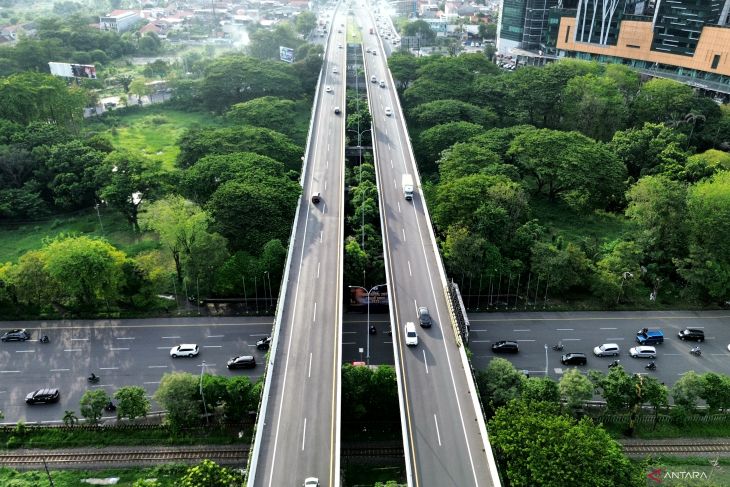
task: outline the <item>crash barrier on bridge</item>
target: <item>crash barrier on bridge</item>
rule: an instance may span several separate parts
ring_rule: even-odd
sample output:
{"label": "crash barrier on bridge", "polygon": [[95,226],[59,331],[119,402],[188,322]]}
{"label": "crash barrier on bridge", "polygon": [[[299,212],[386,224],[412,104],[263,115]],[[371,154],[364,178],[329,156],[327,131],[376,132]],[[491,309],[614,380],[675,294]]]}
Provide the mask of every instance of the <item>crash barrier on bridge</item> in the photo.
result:
{"label": "crash barrier on bridge", "polygon": [[[502,486],[501,481],[491,445],[489,440],[482,408],[476,388],[471,365],[466,354],[461,342],[460,334],[456,333],[457,346],[461,363],[465,374],[468,389],[475,415],[479,416],[475,419],[482,439],[482,446],[487,458],[492,482],[495,487]],[[409,135],[405,139],[409,156],[413,164],[414,179],[416,184],[415,191],[422,203],[425,218],[429,223],[427,228],[431,243],[431,250],[434,254],[442,289],[448,295],[446,273],[431,222],[431,219],[422,190],[420,175]],[[394,105],[394,116],[400,125],[404,134],[409,134],[399,96],[395,96]],[[386,74],[390,86],[395,86],[391,71],[386,65]],[[449,305],[453,327],[456,329],[451,301],[447,295],[446,300]],[[381,52],[385,53],[381,38],[377,35],[377,39]],[[409,473],[409,461],[405,461],[408,475]],[[387,274],[388,266],[385,266],[387,280],[391,279]],[[399,389],[399,400],[404,400],[400,396],[400,386]],[[383,209],[381,206],[381,226]],[[391,323],[395,322],[391,313]],[[393,340],[395,350],[397,340]],[[409,475],[409,487],[412,483]],[[384,238],[384,252],[386,251]],[[409,451],[407,444],[405,451]],[[400,368],[396,367],[396,372]]]}
{"label": "crash barrier on bridge", "polygon": [[466,311],[458,285],[452,280],[447,283],[446,290],[447,298],[453,310],[454,318],[455,333],[460,337],[463,344],[468,346],[469,342],[469,335],[470,325]]}
{"label": "crash barrier on bridge", "polygon": [[[265,378],[264,385],[259,404],[256,424],[254,428],[252,446],[247,463],[249,467],[246,472],[246,487],[254,487],[263,430],[263,426],[266,422],[266,415],[272,379],[271,371],[275,365],[275,359],[278,348],[278,340],[281,323],[281,310],[286,301],[286,292],[288,288],[289,275],[293,253],[295,247],[296,233],[300,213],[308,201],[307,195],[302,194],[298,202],[292,227],[287,256],[276,306],[274,326],[272,331],[270,348],[264,371]],[[310,169],[307,163],[309,159],[312,133],[319,106],[318,102],[320,90],[316,88],[304,155],[302,159],[303,164],[299,184],[303,188]],[[326,64],[323,60],[318,79],[317,88],[321,86]],[[330,29],[326,41],[327,50],[323,58],[327,60],[327,52],[329,48],[332,29]]]}

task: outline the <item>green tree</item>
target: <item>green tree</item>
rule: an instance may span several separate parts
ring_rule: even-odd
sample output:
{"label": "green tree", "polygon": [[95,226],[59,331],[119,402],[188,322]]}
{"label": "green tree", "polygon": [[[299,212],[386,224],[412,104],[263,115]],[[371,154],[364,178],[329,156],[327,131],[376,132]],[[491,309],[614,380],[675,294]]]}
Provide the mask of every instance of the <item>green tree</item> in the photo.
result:
{"label": "green tree", "polygon": [[129,92],[137,97],[137,101],[138,105],[142,105],[142,98],[150,94],[152,89],[145,83],[147,82],[145,78],[135,78],[130,84],[129,88]]}
{"label": "green tree", "polygon": [[134,231],[139,232],[138,216],[139,208],[142,202],[153,197],[160,186],[163,175],[161,164],[157,161],[147,160],[140,156],[126,151],[114,151],[105,158],[103,166],[99,168],[98,176],[101,187],[99,194],[100,198],[105,201],[113,208],[121,212],[132,226]]}
{"label": "green tree", "polygon": [[64,294],[73,301],[85,306],[93,305],[101,301],[114,301],[119,294],[119,290],[123,284],[123,266],[126,260],[125,254],[114,247],[103,239],[96,239],[85,236],[73,237],[60,236],[48,243],[43,249],[43,259],[45,263],[45,268],[52,279],[57,283]]}
{"label": "green tree", "polygon": [[143,229],[153,230],[159,234],[160,243],[170,251],[175,262],[178,279],[182,281],[183,273],[182,261],[185,257],[191,255],[198,241],[202,240],[206,242],[210,241],[202,236],[209,233],[209,226],[212,222],[210,215],[192,202],[180,196],[172,195],[150,204],[140,216],[140,222]]}
{"label": "green tree", "polygon": [[519,178],[519,171],[512,165],[502,164],[498,155],[491,150],[477,143],[469,142],[458,142],[442,152],[438,162],[440,180],[444,182],[479,173],[490,175],[503,175],[515,180]]}
{"label": "green tree", "polygon": [[220,155],[238,152],[250,152],[265,156],[284,163],[287,168],[299,172],[301,168],[301,157],[304,151],[283,134],[262,127],[233,127],[218,129],[190,129],[182,137],[179,143],[181,152],[178,157],[178,164],[184,168],[188,168],[207,155]]}
{"label": "green tree", "polygon": [[492,269],[501,267],[501,256],[498,248],[493,244],[481,236],[473,234],[466,227],[453,225],[446,230],[446,237],[442,244],[442,251],[445,264],[450,274],[471,278],[478,276],[486,269]]}
{"label": "green tree", "polygon": [[96,179],[96,174],[103,163],[104,154],[84,144],[79,139],[51,146],[44,163],[44,167],[40,175],[41,181],[47,181],[48,188],[53,196],[53,201],[57,207],[67,210],[73,210],[91,206],[95,203]]}
{"label": "green tree", "polygon": [[458,100],[441,99],[429,102],[417,106],[411,111],[410,115],[420,126],[429,127],[446,123],[464,121],[480,125],[484,127],[489,127],[495,125],[496,121],[496,116],[488,107],[482,108],[472,104]]}
{"label": "green tree", "polygon": [[616,132],[609,144],[609,148],[626,164],[629,174],[635,178],[645,175],[660,173],[665,167],[683,167],[689,154],[681,148],[686,145],[686,136],[662,124],[645,123],[642,127],[629,129]]}
{"label": "green tree", "polygon": [[248,417],[249,411],[255,410],[257,406],[259,398],[253,385],[248,377],[244,376],[236,376],[229,378],[226,382],[226,399],[224,403],[224,413],[227,419],[233,421],[241,421]]}
{"label": "green tree", "polygon": [[422,45],[427,45],[436,39],[436,33],[426,21],[422,20],[416,20],[407,23],[403,29],[403,35],[408,36],[417,37],[422,40]]}
{"label": "green tree", "polygon": [[106,391],[102,389],[86,390],[80,401],[80,412],[89,424],[97,424],[103,416],[104,408],[109,402],[110,398]]}
{"label": "green tree", "polygon": [[23,254],[19,259],[18,264],[12,267],[9,272],[11,281],[15,289],[16,296],[19,302],[27,304],[40,305],[57,301],[61,295],[61,285],[51,275],[46,267],[45,252],[41,250],[36,251],[29,251]]}
{"label": "green tree", "polygon": [[463,142],[483,131],[483,127],[474,123],[461,121],[457,121],[433,126],[423,131],[420,135],[417,147],[417,152],[419,156],[419,162],[425,165],[427,170],[439,158],[442,151],[448,148],[458,142]]}
{"label": "green tree", "polygon": [[119,388],[114,394],[114,397],[117,401],[117,418],[126,418],[133,420],[139,417],[145,417],[150,410],[150,403],[146,396],[146,390],[139,386],[127,386]]}
{"label": "green tree", "polygon": [[175,429],[195,425],[199,422],[202,409],[202,403],[199,391],[199,379],[195,375],[181,372],[173,372],[164,374],[153,398],[166,412],[165,422]]}
{"label": "green tree", "polygon": [[422,63],[421,60],[409,52],[398,51],[388,57],[388,66],[396,83],[396,87],[400,95],[407,89],[418,76],[417,71]]}
{"label": "green tree", "polygon": [[689,224],[689,257],[680,261],[679,273],[688,283],[697,296],[706,300],[725,300],[730,292],[730,242],[727,238],[730,227],[730,172],[719,172],[712,179],[698,183],[689,190],[687,202],[687,220]]}
{"label": "green tree", "polygon": [[355,237],[351,236],[346,239],[345,248],[343,279],[346,285],[359,285],[368,262],[368,254],[361,249],[359,241]]}
{"label": "green tree", "polygon": [[[265,46],[266,51],[274,55],[267,55],[262,58],[277,59],[277,61],[256,59],[247,56],[235,55],[222,56],[209,64],[200,87],[200,95],[205,106],[209,109],[221,113],[234,104],[266,96],[271,96],[285,98],[295,98],[302,94],[302,88],[293,66],[278,61],[280,45],[294,48],[300,43],[296,41],[296,45],[287,43],[276,43]],[[258,37],[262,29],[251,35],[252,49],[256,46]]]}
{"label": "green tree", "polygon": [[[639,232],[635,238],[650,261],[650,270],[655,274],[667,275],[667,270],[673,274],[674,268],[672,260],[686,256],[688,235],[687,190],[685,186],[664,176],[645,176],[632,186],[627,193],[628,204],[625,215],[638,225]],[[651,275],[652,280],[659,276]]]}
{"label": "green tree", "polygon": [[503,470],[512,486],[524,486],[561,487],[567,485],[587,485],[602,487],[637,485],[643,481],[643,473],[624,456],[618,443],[602,428],[586,418],[577,422],[566,415],[560,415],[557,406],[544,403],[526,403],[522,401],[513,401],[507,406],[499,409],[489,423],[490,439],[501,460]]}
{"label": "green tree", "polygon": [[616,131],[624,127],[628,116],[628,109],[624,97],[620,91],[617,82],[610,77],[587,74],[570,79],[565,89],[564,125],[566,129],[579,131],[585,135],[594,139],[608,141]]}
{"label": "green tree", "polygon": [[571,368],[562,375],[559,384],[560,396],[565,402],[568,408],[572,411],[576,411],[582,408],[585,402],[593,398],[594,390],[594,386],[587,377],[582,374],[575,368]]}
{"label": "green tree", "polygon": [[595,263],[595,272],[591,285],[592,292],[607,306],[611,307],[619,304],[622,300],[630,302],[638,295],[641,288],[641,264],[644,254],[638,244],[633,241],[616,240],[606,245],[606,253]]}
{"label": "green tree", "polygon": [[64,424],[66,427],[70,427],[76,425],[78,422],[78,418],[75,413],[75,411],[69,410],[65,410],[64,415],[62,419]]}
{"label": "green tree", "polygon": [[654,78],[643,84],[631,107],[635,121],[639,125],[645,122],[658,123],[676,123],[692,110],[696,96],[692,87],[686,84],[669,79],[661,78]]}
{"label": "green tree", "polygon": [[270,96],[266,96],[235,104],[226,112],[226,118],[231,121],[243,125],[249,125],[262,127],[281,132],[291,136],[296,125],[296,105],[294,101]]}
{"label": "green tree", "polygon": [[535,193],[543,193],[552,201],[559,197],[572,207],[581,210],[589,208],[605,208],[622,199],[626,169],[623,163],[608,150],[605,145],[598,143],[576,132],[563,132],[543,129],[523,133],[515,137],[507,154],[514,159]]}
{"label": "green tree", "polygon": [[218,465],[214,462],[206,459],[196,466],[189,467],[186,473],[183,477],[180,482],[181,487],[238,487],[242,485],[243,479],[241,474],[233,470]]}
{"label": "green tree", "polygon": [[546,281],[552,292],[564,292],[574,288],[584,286],[588,281],[591,271],[591,262],[580,248],[571,242],[565,243],[558,241],[557,245],[551,242],[538,241],[534,243],[531,249],[532,254],[531,271]]}
{"label": "green tree", "polygon": [[279,60],[279,46],[284,46],[292,48],[296,50],[304,42],[295,30],[293,25],[288,22],[278,22],[272,29],[268,28],[257,28],[249,33],[250,44],[248,46],[246,52],[254,58],[261,60]]}
{"label": "green tree", "polygon": [[300,12],[296,17],[295,22],[295,27],[298,33],[302,34],[304,36],[308,35],[311,31],[315,29],[317,25],[317,18],[315,14],[309,11]]}
{"label": "green tree", "polygon": [[486,410],[487,417],[491,417],[500,408],[520,396],[525,379],[523,373],[515,369],[511,362],[505,359],[499,358],[492,358],[486,369],[477,373],[476,381],[482,403]]}
{"label": "green tree", "polygon": [[707,402],[708,408],[712,411],[724,411],[730,407],[730,378],[726,375],[713,372],[708,372],[701,375],[702,388],[699,397]]}
{"label": "green tree", "polygon": [[683,374],[677,381],[672,388],[671,392],[675,405],[685,408],[690,411],[695,409],[699,398],[703,391],[703,381],[701,376],[694,371],[690,370]]}
{"label": "green tree", "polygon": [[153,55],[158,53],[161,49],[161,41],[157,34],[153,32],[147,32],[139,39],[138,44],[138,49],[141,54],[148,55]]}
{"label": "green tree", "polygon": [[294,213],[301,189],[297,183],[285,178],[267,178],[256,181],[229,181],[220,186],[213,194],[208,202],[207,207],[216,222],[216,227],[223,236],[229,239],[234,248],[256,253],[267,242],[273,239],[288,240]]}
{"label": "green tree", "polygon": [[521,399],[527,402],[547,402],[555,404],[559,404],[561,399],[559,385],[554,380],[549,377],[531,377],[523,382],[521,395]]}

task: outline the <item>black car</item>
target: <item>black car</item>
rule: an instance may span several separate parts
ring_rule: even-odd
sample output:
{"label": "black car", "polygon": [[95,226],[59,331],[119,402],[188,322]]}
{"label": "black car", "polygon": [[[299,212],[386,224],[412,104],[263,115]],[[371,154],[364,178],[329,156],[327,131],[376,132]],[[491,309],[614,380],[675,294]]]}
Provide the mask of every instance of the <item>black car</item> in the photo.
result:
{"label": "black car", "polygon": [[497,342],[492,345],[492,351],[495,353],[518,353],[519,347],[516,341],[502,340]]}
{"label": "black car", "polygon": [[13,341],[25,341],[31,338],[31,335],[24,329],[14,329],[6,332],[0,337],[1,342]]}
{"label": "black car", "polygon": [[26,397],[26,403],[30,405],[34,404],[45,403],[54,403],[59,401],[60,395],[59,390],[55,388],[43,388],[30,393]]}
{"label": "black car", "polygon": [[562,365],[586,365],[587,361],[587,356],[583,353],[568,353],[562,355],[561,360]]}
{"label": "black car", "polygon": [[227,365],[228,369],[239,369],[254,368],[256,365],[255,357],[251,356],[238,356],[228,360]]}
{"label": "black car", "polygon": [[418,307],[418,313],[420,326],[425,327],[432,327],[432,320],[429,311],[426,307]]}
{"label": "black car", "polygon": [[704,331],[700,329],[692,328],[687,328],[682,330],[678,333],[678,337],[682,340],[691,340],[701,342],[703,342],[705,338]]}

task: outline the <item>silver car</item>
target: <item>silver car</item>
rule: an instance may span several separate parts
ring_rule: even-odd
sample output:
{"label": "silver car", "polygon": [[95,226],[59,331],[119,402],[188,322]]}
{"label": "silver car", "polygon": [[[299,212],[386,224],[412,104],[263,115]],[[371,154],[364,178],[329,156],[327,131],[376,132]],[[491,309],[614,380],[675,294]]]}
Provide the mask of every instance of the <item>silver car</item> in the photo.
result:
{"label": "silver car", "polygon": [[636,358],[650,358],[652,359],[656,358],[656,351],[655,347],[651,346],[637,346],[629,349],[630,356]]}

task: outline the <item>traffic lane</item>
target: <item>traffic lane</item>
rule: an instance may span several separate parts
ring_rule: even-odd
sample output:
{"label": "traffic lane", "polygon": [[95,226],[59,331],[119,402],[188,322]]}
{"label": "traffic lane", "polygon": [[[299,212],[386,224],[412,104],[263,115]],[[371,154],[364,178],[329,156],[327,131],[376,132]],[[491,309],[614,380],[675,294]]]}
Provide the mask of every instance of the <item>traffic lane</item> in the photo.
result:
{"label": "traffic lane", "polygon": [[[227,375],[246,375],[255,380],[262,374],[265,352],[256,350],[255,341],[271,332],[270,325],[257,323],[258,328],[242,331],[238,334],[228,333],[229,340],[219,348],[201,348],[200,356],[190,359],[172,359],[169,355],[170,346],[164,345],[163,350],[157,350],[155,339],[154,330],[138,329],[144,336],[125,347],[130,350],[109,352],[104,346],[97,346],[97,341],[90,340],[82,346],[74,345],[78,351],[68,352],[64,342],[79,343],[68,340],[59,340],[30,348],[31,342],[4,343],[0,355],[0,372],[3,380],[0,389],[0,410],[4,411],[5,421],[12,422],[22,419],[28,421],[43,421],[60,420],[53,405],[29,407],[25,405],[24,398],[27,393],[42,387],[57,387],[61,392],[60,408],[76,410],[81,396],[91,385],[85,379],[92,370],[101,377],[100,385],[111,393],[120,387],[130,385],[142,385],[151,396],[164,373],[183,371],[198,374],[203,360],[212,365],[206,367],[207,372]],[[255,355],[257,362],[257,368],[241,371],[227,371],[226,361],[234,355]],[[205,337],[210,331],[207,327],[198,334],[179,334],[182,338],[205,347]],[[31,353],[14,354],[20,350],[34,350]],[[93,331],[112,333],[113,328]],[[220,329],[230,330],[229,326]]]}
{"label": "traffic lane", "polygon": [[368,338],[370,343],[370,365],[394,365],[394,360],[392,346],[393,336],[387,332],[391,331],[389,316],[387,313],[370,313],[370,323],[376,327],[376,334],[371,336],[368,332],[368,323],[365,313],[348,313],[343,315],[342,348],[342,363],[349,363],[366,361],[367,345]]}
{"label": "traffic lane", "polygon": [[[473,361],[476,368],[483,369],[494,355],[491,351],[491,343],[500,339],[517,339],[520,344],[520,353],[516,356],[503,356],[514,363],[517,368],[544,374],[546,366],[545,345],[549,345],[547,352],[548,374],[558,380],[566,369],[558,362],[562,353],[581,352],[588,354],[588,365],[579,369],[605,370],[613,358],[600,358],[593,355],[593,347],[605,342],[616,342],[621,348],[620,362],[627,371],[634,373],[648,373],[645,367],[649,360],[631,358],[627,350],[636,345],[635,338],[636,331],[642,326],[663,328],[666,342],[657,346],[656,371],[648,372],[670,385],[690,369],[700,373],[710,371],[730,374],[727,345],[730,335],[724,326],[729,317],[726,313],[715,311],[710,312],[688,312],[554,313],[476,314],[470,315],[471,331],[470,348],[474,352]],[[691,356],[688,350],[694,346],[695,342],[684,342],[676,338],[676,332],[687,326],[705,329],[706,341],[700,345],[703,351],[702,357]],[[560,339],[565,350],[559,354],[550,347]]]}

